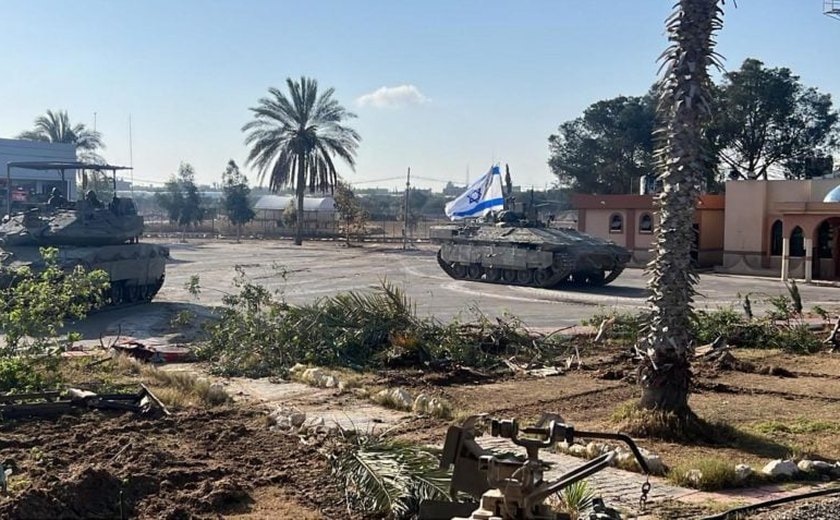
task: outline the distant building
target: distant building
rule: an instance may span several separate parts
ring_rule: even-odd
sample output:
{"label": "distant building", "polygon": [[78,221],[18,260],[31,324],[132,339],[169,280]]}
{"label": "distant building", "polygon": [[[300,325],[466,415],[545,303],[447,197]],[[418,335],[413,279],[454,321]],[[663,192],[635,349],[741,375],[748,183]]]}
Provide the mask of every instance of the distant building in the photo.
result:
{"label": "distant building", "polygon": [[58,170],[43,171],[27,170],[13,167],[7,171],[7,163],[24,162],[76,161],[75,146],[71,144],[55,143],[13,139],[0,139],[0,166],[2,170],[0,177],[0,200],[3,204],[4,212],[9,188],[7,178],[7,172],[11,177],[12,202],[17,204],[36,202],[45,202],[53,188],[58,188],[63,195],[72,201],[76,198],[76,170],[68,170],[64,172],[64,180]]}
{"label": "distant building", "polygon": [[[325,234],[334,233],[337,227],[336,218],[336,207],[334,198],[330,196],[320,197],[304,197],[304,211],[303,220],[305,234]],[[262,224],[263,229],[267,231],[273,228],[286,227],[283,217],[284,213],[291,203],[296,204],[297,197],[277,195],[262,195],[254,205],[255,217],[254,222]]]}

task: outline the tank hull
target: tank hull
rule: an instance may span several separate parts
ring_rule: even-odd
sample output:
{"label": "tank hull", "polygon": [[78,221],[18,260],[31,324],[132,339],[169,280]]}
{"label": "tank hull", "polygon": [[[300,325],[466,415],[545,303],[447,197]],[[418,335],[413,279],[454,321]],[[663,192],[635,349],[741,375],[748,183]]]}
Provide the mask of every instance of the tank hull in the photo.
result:
{"label": "tank hull", "polygon": [[[165,274],[165,264],[169,254],[168,248],[159,245],[138,243],[95,247],[71,246],[58,247],[60,265],[63,270],[69,271],[80,265],[87,270],[101,270],[107,273],[110,284],[109,305],[114,306],[151,301],[163,285]],[[39,248],[32,246],[6,247],[0,249],[0,261],[3,267],[12,268],[28,266],[36,272],[44,267]],[[0,279],[1,284],[9,281]]]}
{"label": "tank hull", "polygon": [[432,227],[432,240],[442,245],[437,255],[439,266],[453,278],[480,282],[518,285],[547,288],[566,283],[597,286],[608,284],[619,276],[630,259],[629,251],[612,243],[572,230],[522,226],[501,226],[489,224],[474,224],[465,226],[449,225]]}

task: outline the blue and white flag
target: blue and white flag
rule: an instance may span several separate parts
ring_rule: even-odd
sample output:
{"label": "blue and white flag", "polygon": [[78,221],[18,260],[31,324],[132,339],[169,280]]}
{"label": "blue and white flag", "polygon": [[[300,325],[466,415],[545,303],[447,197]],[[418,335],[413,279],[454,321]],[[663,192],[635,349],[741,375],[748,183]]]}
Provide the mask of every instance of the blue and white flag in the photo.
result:
{"label": "blue and white flag", "polygon": [[445,205],[445,214],[452,220],[480,217],[492,211],[498,211],[504,209],[504,202],[500,169],[498,165],[492,167],[489,171],[471,184],[464,193]]}

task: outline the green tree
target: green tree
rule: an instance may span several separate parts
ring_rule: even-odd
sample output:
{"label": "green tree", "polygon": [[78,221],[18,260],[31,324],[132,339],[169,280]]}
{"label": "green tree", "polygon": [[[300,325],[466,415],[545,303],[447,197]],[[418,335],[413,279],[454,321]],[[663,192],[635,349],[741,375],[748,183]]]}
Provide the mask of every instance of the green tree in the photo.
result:
{"label": "green tree", "polygon": [[633,192],[638,185],[639,177],[653,172],[653,140],[652,135],[655,117],[655,104],[651,94],[641,97],[630,97],[622,96],[597,102],[586,109],[582,117],[561,124],[558,133],[549,137],[550,158],[549,166],[562,185],[566,185],[578,192],[605,194],[620,194]]}
{"label": "green tree", "polygon": [[303,238],[303,200],[306,187],[312,192],[332,190],[339,178],[332,157],[338,156],[354,169],[356,152],[360,139],[359,133],[343,123],[356,116],[349,112],[333,98],[334,89],[330,88],[319,94],[317,80],[302,77],[298,82],[287,78],[288,96],[276,88],[269,88],[270,97],[260,99],[257,106],[250,109],[253,113],[254,119],[243,126],[242,131],[247,133],[245,144],[252,146],[246,163],[257,167],[261,180],[268,174],[269,188],[276,192],[284,186],[294,186],[297,198],[297,227],[295,245],[301,245]]}
{"label": "green tree", "polygon": [[181,162],[177,175],[173,175],[165,184],[164,191],[155,195],[157,202],[167,213],[170,222],[177,223],[182,229],[182,242],[185,238],[186,228],[201,222],[206,217],[206,209],[202,202],[195,180],[195,172],[193,167],[188,163]]}
{"label": "green tree", "polygon": [[175,176],[171,176],[164,185],[163,191],[154,194],[157,204],[166,211],[168,219],[170,223],[178,223],[180,218],[181,210],[184,204],[184,196],[181,184]]}
{"label": "green tree", "polygon": [[251,206],[249,197],[250,193],[250,189],[247,178],[240,170],[235,161],[230,159],[222,176],[223,192],[222,207],[225,214],[233,225],[237,225],[237,242],[240,242],[242,226],[255,218],[255,213]]}
{"label": "green tree", "polygon": [[665,24],[670,44],[665,52],[658,108],[659,134],[656,153],[659,177],[665,188],[655,199],[660,221],[653,246],[654,260],[650,267],[651,315],[646,343],[648,355],[640,367],[640,382],[642,386],[640,408],[673,412],[679,417],[687,417],[691,414],[688,402],[690,383],[689,354],[692,342],[690,331],[694,315],[693,306],[697,276],[692,266],[690,253],[694,239],[693,222],[694,211],[709,162],[705,135],[711,115],[713,85],[708,73],[709,65],[716,64],[714,33],[722,27],[721,0],[679,0]]}
{"label": "green tree", "polygon": [[789,179],[804,176],[806,160],[816,157],[828,157],[838,146],[838,113],[833,108],[830,95],[820,93],[814,88],[806,88],[788,68],[768,68],[758,59],[746,59],[739,70],[725,73],[717,105],[715,126],[720,159],[728,169],[732,178],[767,180],[769,171],[775,168],[781,169]]}
{"label": "green tree", "polygon": [[75,146],[78,159],[85,162],[101,163],[105,160],[99,155],[99,151],[105,148],[101,135],[98,131],[88,129],[85,125],[80,123],[75,125],[71,124],[67,111],[57,111],[47,110],[45,115],[37,117],[34,122],[34,128],[18,135],[19,139],[56,143],[71,144]]}
{"label": "green tree", "polygon": [[364,232],[364,228],[367,217],[367,213],[362,206],[359,200],[349,185],[339,180],[335,187],[335,203],[338,216],[342,220],[345,234],[345,241],[349,246],[350,240],[351,231]]}

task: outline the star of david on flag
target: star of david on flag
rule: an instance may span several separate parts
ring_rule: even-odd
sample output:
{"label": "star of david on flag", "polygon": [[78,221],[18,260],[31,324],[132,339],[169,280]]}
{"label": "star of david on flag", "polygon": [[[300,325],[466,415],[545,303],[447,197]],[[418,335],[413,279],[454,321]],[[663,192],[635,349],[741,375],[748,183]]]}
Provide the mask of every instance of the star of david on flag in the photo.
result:
{"label": "star of david on flag", "polygon": [[464,193],[445,205],[445,214],[452,220],[481,217],[492,211],[499,211],[504,209],[504,202],[500,169],[496,164],[484,175],[475,180]]}

